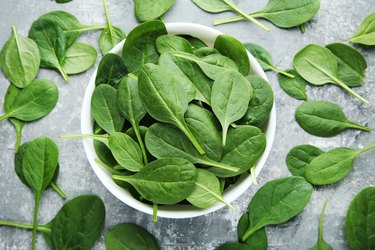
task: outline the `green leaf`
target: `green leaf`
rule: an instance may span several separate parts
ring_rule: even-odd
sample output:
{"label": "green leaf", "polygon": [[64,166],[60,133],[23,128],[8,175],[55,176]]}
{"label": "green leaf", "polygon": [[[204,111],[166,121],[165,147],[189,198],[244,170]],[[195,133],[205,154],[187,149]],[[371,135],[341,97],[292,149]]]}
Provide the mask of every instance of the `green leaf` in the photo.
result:
{"label": "green leaf", "polygon": [[369,132],[372,131],[368,128],[360,125],[348,120],[341,108],[341,107],[336,104],[324,101],[307,101],[300,105],[295,112],[295,116],[296,120],[301,127],[308,133],[316,136],[325,137],[332,137],[339,134],[346,129],[357,129]]}
{"label": "green leaf", "polygon": [[21,36],[13,25],[12,30],[12,35],[9,39],[5,44],[0,52],[0,62],[1,68],[8,79],[11,83],[20,88],[24,88],[34,80],[39,71],[40,61],[40,57],[38,47],[36,43],[32,39],[25,37]]}
{"label": "green leaf", "polygon": [[222,125],[223,137],[222,141],[224,146],[226,144],[226,140],[228,128],[232,123],[242,118],[245,114],[247,110],[248,105],[253,95],[253,90],[247,79],[238,72],[233,70],[227,70],[216,76],[217,78],[212,87],[211,100],[212,109],[214,113]]}
{"label": "green leaf", "polygon": [[181,37],[173,35],[163,35],[159,37],[158,37],[156,41],[156,45],[157,49],[160,54],[165,53],[171,53],[177,51],[179,51],[189,53],[193,53],[193,49],[191,44],[185,39]]}
{"label": "green leaf", "polygon": [[99,46],[102,54],[105,55],[111,51],[115,46],[126,38],[125,32],[120,29],[120,28],[113,26],[112,25],[111,30],[108,28],[103,29],[103,30],[100,35],[99,40]]}
{"label": "green leaf", "polygon": [[187,198],[194,189],[197,176],[197,171],[193,164],[186,160],[177,158],[165,158],[156,160],[150,163],[140,171],[134,175],[130,176],[121,176],[115,175],[112,177],[116,180],[124,181],[131,184],[142,196],[145,199],[157,204],[175,204]]}
{"label": "green leaf", "polygon": [[[248,238],[244,243],[248,246],[248,250],[267,250],[268,248],[268,241],[267,234],[265,230],[265,228],[261,228]],[[242,238],[246,232],[250,227],[249,214],[250,213],[246,212],[240,217],[237,227],[237,231],[238,241],[242,243]]]}
{"label": "green leaf", "polygon": [[139,226],[134,224],[125,223],[123,224],[119,224],[114,226],[107,231],[104,236],[106,249],[115,250],[133,249],[142,250],[158,250],[160,249],[156,240],[155,237],[143,228]]}
{"label": "green leaf", "polygon": [[291,173],[291,175],[304,177],[306,168],[311,162],[314,159],[318,156],[324,153],[322,150],[312,145],[306,144],[304,145],[300,145],[295,147],[290,150],[286,158],[286,162],[288,169]]}
{"label": "green leaf", "polygon": [[349,207],[346,215],[345,224],[346,238],[351,249],[355,250],[368,249],[374,249],[375,245],[375,240],[374,236],[375,232],[375,186],[369,186],[358,193],[352,201]]}
{"label": "green leaf", "polygon": [[360,26],[358,30],[354,36],[350,38],[350,42],[354,43],[358,43],[366,45],[375,45],[375,13],[372,13],[364,19]]}
{"label": "green leaf", "polygon": [[143,22],[148,21],[159,18],[160,17],[165,13],[172,7],[176,0],[134,0],[135,10],[135,14],[138,20],[142,21]]}
{"label": "green leaf", "polygon": [[95,49],[91,46],[87,44],[75,42],[72,46],[67,49],[66,54],[65,60],[63,66],[65,72],[69,75],[82,73],[90,68],[95,64],[97,57],[97,53]]}
{"label": "green leaf", "polygon": [[201,58],[205,57],[209,55],[216,54],[220,54],[220,53],[217,49],[210,47],[204,47],[200,48],[196,50],[194,50],[193,54],[198,57]]}
{"label": "green leaf", "polygon": [[279,73],[277,75],[280,86],[288,95],[298,100],[302,100],[307,101],[308,98],[306,92],[306,82],[298,73],[298,72],[292,69],[290,69],[285,71],[285,72],[294,76],[294,78],[291,78]]}
{"label": "green leaf", "polygon": [[321,215],[320,220],[318,234],[318,240],[315,246],[314,246],[309,250],[333,250],[333,249],[323,238],[323,226],[325,210],[328,202],[328,199],[326,199],[326,201],[323,206]]}
{"label": "green leaf", "polygon": [[201,40],[199,38],[188,35],[178,35],[186,39],[192,46],[194,51],[200,49],[198,48],[207,47],[207,44]]}
{"label": "green leaf", "polygon": [[118,54],[107,53],[101,60],[99,64],[96,76],[95,82],[96,86],[100,85],[101,84],[107,84],[112,86],[116,86],[129,72],[125,65],[124,61]]}

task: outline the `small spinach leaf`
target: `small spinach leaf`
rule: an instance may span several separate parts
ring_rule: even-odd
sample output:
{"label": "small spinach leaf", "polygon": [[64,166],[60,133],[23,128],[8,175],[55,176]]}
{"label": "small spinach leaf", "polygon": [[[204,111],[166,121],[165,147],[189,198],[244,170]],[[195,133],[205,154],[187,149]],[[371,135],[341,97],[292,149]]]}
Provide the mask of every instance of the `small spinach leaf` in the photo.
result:
{"label": "small spinach leaf", "polygon": [[152,20],[160,17],[165,13],[172,7],[176,0],[134,0],[135,10],[135,14],[138,20],[142,21],[143,22]]}
{"label": "small spinach leaf", "polygon": [[100,85],[101,84],[107,84],[112,86],[116,86],[129,72],[125,65],[124,61],[121,57],[116,54],[108,53],[101,60],[99,64],[95,81],[96,86]]}
{"label": "small spinach leaf", "polygon": [[322,150],[312,145],[307,144],[305,145],[301,145],[297,146],[290,150],[286,158],[286,162],[288,169],[291,173],[291,175],[304,177],[306,168],[311,162],[314,159],[318,156],[324,153]]}
{"label": "small spinach leaf", "polygon": [[308,98],[306,92],[306,81],[299,75],[297,71],[290,69],[291,70],[286,70],[285,72],[294,76],[293,78],[288,77],[280,73],[277,74],[278,80],[281,87],[288,95],[298,100],[302,100],[307,101]]}
{"label": "small spinach leaf", "polygon": [[97,57],[97,53],[95,49],[91,46],[87,44],[75,42],[67,49],[65,58],[63,66],[64,71],[69,75],[82,73],[90,68],[95,64]]}
{"label": "small spinach leaf", "polygon": [[163,35],[159,37],[158,37],[156,41],[156,45],[157,49],[160,54],[165,53],[171,53],[177,51],[179,51],[189,53],[193,53],[192,45],[185,39],[182,37],[177,36],[173,35]]}
{"label": "small spinach leaf", "polygon": [[366,45],[375,45],[375,13],[372,13],[364,19],[360,26],[358,30],[354,36],[350,38],[350,42],[354,43],[358,43]]}

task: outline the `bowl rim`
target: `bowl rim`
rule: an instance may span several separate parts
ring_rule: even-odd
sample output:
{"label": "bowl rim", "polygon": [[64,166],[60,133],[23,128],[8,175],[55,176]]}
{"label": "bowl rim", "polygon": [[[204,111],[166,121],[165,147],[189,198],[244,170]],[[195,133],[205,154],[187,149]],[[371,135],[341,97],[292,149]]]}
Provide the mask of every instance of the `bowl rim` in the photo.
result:
{"label": "bowl rim", "polygon": [[[131,196],[129,192],[119,186],[113,181],[109,172],[96,163],[94,159],[98,158],[93,145],[93,139],[82,139],[86,156],[92,168],[99,179],[106,188],[110,192],[122,202],[135,209],[151,215],[153,214],[153,210],[152,206],[137,200]],[[198,38],[207,43],[211,47],[217,36],[225,34],[210,27],[193,23],[181,22],[165,23],[168,34],[190,35]],[[224,204],[219,202],[209,208],[204,209],[200,209],[190,205],[171,205],[158,207],[158,216],[166,218],[190,218],[208,214],[224,207]],[[95,87],[95,80],[97,72],[97,67],[86,88],[81,111],[81,134],[93,134],[93,119],[91,111],[91,97]],[[273,105],[267,125],[265,130],[267,146],[262,156],[258,161],[255,170],[256,177],[263,168],[272,148],[276,130],[276,110],[274,101]],[[223,198],[230,203],[237,199],[241,195],[250,187],[253,182],[252,177],[247,174],[243,174],[236,183],[227,189],[223,194]],[[251,73],[259,76],[269,82],[265,73],[254,57],[248,51],[251,67]],[[121,54],[125,39],[112,49],[109,53]]]}

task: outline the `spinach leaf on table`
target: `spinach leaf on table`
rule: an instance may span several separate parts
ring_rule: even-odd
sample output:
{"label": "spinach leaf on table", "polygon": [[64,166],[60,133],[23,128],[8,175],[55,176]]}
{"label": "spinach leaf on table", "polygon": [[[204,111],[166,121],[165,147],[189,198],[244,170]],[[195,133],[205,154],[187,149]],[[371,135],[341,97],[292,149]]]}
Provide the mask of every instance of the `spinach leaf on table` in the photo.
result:
{"label": "spinach leaf on table", "polygon": [[226,201],[225,201],[221,194],[220,183],[217,177],[213,174],[207,170],[201,169],[197,169],[197,177],[194,190],[192,192],[186,199],[188,202],[199,208],[208,208],[217,203],[217,202],[221,202],[230,208],[234,208]]}
{"label": "spinach leaf on table", "polygon": [[315,158],[306,166],[305,171],[305,176],[306,180],[315,185],[322,185],[333,184],[341,180],[349,174],[353,167],[354,161],[359,155],[371,149],[375,148],[375,145],[370,146],[362,149],[338,148],[329,151],[320,155]]}
{"label": "spinach leaf on table", "polygon": [[[292,176],[270,181],[258,190],[248,205],[249,213],[250,226],[242,238],[244,242],[257,231],[265,226],[283,223],[302,212],[309,201],[313,190],[313,187],[301,177]],[[280,211],[284,211],[281,214]]]}
{"label": "spinach leaf on table", "polygon": [[4,115],[0,116],[0,121],[9,118],[15,118],[22,121],[27,122],[33,121],[41,118],[45,116],[52,111],[56,104],[58,99],[58,90],[54,83],[50,81],[46,80],[34,80],[32,83],[20,91],[14,99],[13,103],[9,109]]}
{"label": "spinach leaf on table", "polygon": [[309,250],[333,250],[333,248],[324,240],[323,235],[323,228],[324,216],[326,208],[328,201],[328,199],[327,198],[323,206],[321,215],[319,225],[318,236],[318,240],[316,244]]}
{"label": "spinach leaf on table", "polygon": [[162,22],[158,21],[148,21],[138,26],[129,33],[124,45],[122,55],[126,66],[130,72],[138,74],[144,64],[148,63],[157,63],[159,56],[156,47],[156,40],[159,36],[168,34],[165,26]]}
{"label": "spinach leaf on table", "polygon": [[148,113],[156,120],[172,124],[180,129],[187,137],[198,151],[201,155],[205,153],[202,147],[188,128],[184,119],[184,114],[188,107],[188,98],[187,93],[183,90],[183,86],[178,82],[178,78],[176,77],[168,71],[159,66],[151,64],[146,64],[139,75],[139,94]]}
{"label": "spinach leaf on table", "polygon": [[[248,246],[248,250],[267,250],[268,248],[268,239],[267,234],[265,230],[265,228],[261,228],[253,234],[245,241],[242,243],[244,243]],[[247,210],[240,218],[237,227],[237,233],[238,241],[241,242],[243,237],[247,230],[250,226],[249,214]]]}
{"label": "spinach leaf on table", "polygon": [[270,85],[267,81],[260,77],[255,75],[251,75],[247,77],[250,83],[254,90],[254,94],[249,104],[246,112],[242,119],[241,119],[236,123],[243,125],[250,125],[260,127],[265,123],[269,116],[273,107],[274,100],[274,96],[273,91]]}
{"label": "spinach leaf on table", "polygon": [[290,96],[298,100],[302,100],[307,101],[308,98],[306,92],[306,82],[298,73],[298,72],[292,69],[290,69],[285,71],[285,72],[294,76],[294,78],[291,78],[284,75],[280,73],[276,74],[281,88]]}
{"label": "spinach leaf on table", "polygon": [[158,245],[157,241],[153,235],[143,228],[135,224],[123,223],[125,224],[119,224],[112,227],[106,232],[104,237],[106,249],[111,250],[137,249],[138,250],[158,250],[160,249]]}
{"label": "spinach leaf on table", "polygon": [[159,37],[158,37],[156,41],[156,45],[157,49],[160,54],[165,53],[171,53],[177,51],[179,51],[189,53],[193,53],[193,49],[192,46],[185,38],[173,35],[163,35]]}
{"label": "spinach leaf on table", "polygon": [[325,101],[307,101],[300,105],[297,109],[295,113],[295,117],[297,122],[304,130],[310,134],[317,136],[324,137],[332,137],[339,134],[346,129],[357,129],[369,132],[371,131],[371,129],[348,120],[341,108],[341,107],[336,104]]}
{"label": "spinach leaf on table", "polygon": [[375,13],[372,13],[364,19],[359,28],[357,32],[350,38],[350,42],[355,43],[359,43],[365,45],[375,45]]}
{"label": "spinach leaf on table", "polygon": [[222,126],[222,142],[225,147],[227,137],[228,127],[234,122],[240,119],[244,116],[246,112],[251,99],[253,96],[253,89],[251,85],[247,79],[238,72],[233,70],[226,70],[219,74],[212,87],[211,98],[211,103],[212,109],[214,113],[220,122]]}
{"label": "spinach leaf on table", "polygon": [[338,64],[337,73],[338,78],[344,82],[350,87],[355,87],[363,85],[365,80],[365,73],[367,66],[366,60],[360,52],[353,48],[345,44],[341,43],[333,43],[326,46],[335,56]]}
{"label": "spinach leaf on table", "polygon": [[291,149],[287,155],[286,159],[286,163],[289,171],[293,174],[291,175],[304,177],[306,168],[311,162],[314,159],[325,152],[322,150],[312,145],[306,144],[304,145],[300,145],[295,147]]}
{"label": "spinach leaf on table", "polygon": [[97,57],[97,53],[95,49],[91,46],[87,44],[75,42],[66,50],[66,54],[63,66],[64,71],[69,75],[82,73],[90,68],[95,64]]}
{"label": "spinach leaf on table", "polygon": [[152,20],[160,17],[165,13],[172,7],[176,0],[134,0],[135,12],[137,19],[143,22]]}
{"label": "spinach leaf on table", "polygon": [[129,73],[127,68],[125,65],[124,61],[119,55],[111,53],[107,53],[101,60],[99,64],[96,76],[95,82],[96,86],[100,85],[101,84],[106,84],[110,85],[114,87]]}
{"label": "spinach leaf on table", "polygon": [[375,186],[369,186],[358,193],[352,201],[348,209],[345,220],[345,224],[346,238],[351,249],[355,250],[368,249],[374,249],[375,245],[375,240],[374,236],[375,232]]}
{"label": "spinach leaf on table", "polygon": [[250,62],[246,49],[242,43],[235,38],[229,35],[223,34],[217,37],[214,44],[214,48],[218,50],[221,54],[228,57],[233,60],[236,64],[240,73],[246,76],[249,74],[250,68]]}
{"label": "spinach leaf on table", "polygon": [[36,43],[30,38],[21,36],[17,31],[15,25],[12,28],[12,35],[9,39],[4,45],[0,52],[0,62],[1,68],[5,75],[12,84],[19,88],[23,88],[30,84],[35,78],[39,71],[40,61],[40,57],[38,47]]}
{"label": "spinach leaf on table", "polygon": [[145,166],[145,167],[134,175],[130,176],[113,175],[113,180],[123,181],[129,183],[141,194],[143,198],[157,204],[175,204],[187,198],[194,189],[197,176],[197,171],[193,164],[184,159],[176,158],[162,158],[154,161]]}
{"label": "spinach leaf on table", "polygon": [[342,88],[350,94],[367,104],[369,104],[369,102],[351,89],[342,80],[338,78],[338,65],[336,57],[330,50],[324,47],[314,44],[310,44],[297,53],[294,58],[294,66],[297,72],[306,80],[310,83],[314,85],[323,85],[327,83],[331,83],[336,85]]}

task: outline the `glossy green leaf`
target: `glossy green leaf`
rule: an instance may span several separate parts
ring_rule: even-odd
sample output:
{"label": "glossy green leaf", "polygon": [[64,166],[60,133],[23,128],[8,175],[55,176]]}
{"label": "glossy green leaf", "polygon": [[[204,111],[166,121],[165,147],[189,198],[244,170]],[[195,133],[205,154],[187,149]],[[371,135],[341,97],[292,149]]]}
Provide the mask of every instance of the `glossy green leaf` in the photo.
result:
{"label": "glossy green leaf", "polygon": [[349,40],[353,43],[358,43],[366,45],[375,45],[375,13],[372,13],[364,19],[359,28],[357,32]]}
{"label": "glossy green leaf", "polygon": [[323,206],[321,215],[319,225],[318,236],[318,240],[316,244],[309,250],[333,250],[333,248],[324,240],[323,235],[323,226],[325,210],[328,202],[328,199],[327,199]]}
{"label": "glossy green leaf", "polygon": [[113,86],[115,86],[129,73],[122,58],[116,54],[108,53],[101,60],[99,64],[95,81],[96,86],[100,85],[101,84],[107,84]]}
{"label": "glossy green leaf", "polygon": [[193,49],[191,44],[185,39],[182,37],[177,36],[173,35],[163,35],[159,37],[158,37],[156,41],[156,45],[157,49],[160,54],[165,53],[171,53],[177,51],[179,51],[189,53],[193,53]]}
{"label": "glossy green leaf", "polygon": [[276,74],[281,88],[290,96],[298,100],[302,100],[307,101],[308,98],[306,92],[306,82],[298,73],[298,72],[292,69],[290,69],[285,71],[285,72],[294,76],[294,78],[291,78],[284,75],[280,73]]}
{"label": "glossy green leaf", "polygon": [[72,46],[67,49],[66,54],[65,60],[63,66],[65,72],[69,75],[82,73],[90,68],[95,64],[97,57],[97,53],[95,49],[91,46],[87,44],[75,42]]}
{"label": "glossy green leaf", "polygon": [[288,169],[291,173],[291,175],[304,177],[306,168],[311,162],[314,159],[318,156],[324,153],[322,150],[312,145],[306,144],[304,145],[300,145],[295,147],[290,150],[286,158],[286,162]]}
{"label": "glossy green leaf", "polygon": [[[261,228],[249,237],[244,243],[248,246],[248,250],[267,250],[268,248],[268,239],[267,234],[265,230],[265,228]],[[245,212],[240,218],[237,227],[237,233],[238,241],[242,243],[242,238],[246,232],[250,227],[249,213]]]}
{"label": "glossy green leaf", "polygon": [[165,13],[172,7],[176,0],[134,0],[135,10],[135,14],[138,20],[142,21],[143,22],[152,20],[160,17]]}
{"label": "glossy green leaf", "polygon": [[193,54],[198,57],[201,58],[202,58],[209,55],[216,54],[220,54],[220,53],[217,49],[210,47],[204,47],[200,48],[196,50],[194,50]]}
{"label": "glossy green leaf", "polygon": [[194,51],[200,48],[207,47],[207,44],[200,39],[199,38],[188,35],[178,35],[186,39],[192,46]]}
{"label": "glossy green leaf", "polygon": [[112,25],[111,30],[108,28],[103,29],[102,33],[100,34],[99,41],[99,46],[102,53],[104,55],[110,52],[115,46],[126,38],[125,32],[120,29],[120,28],[113,26]]}

